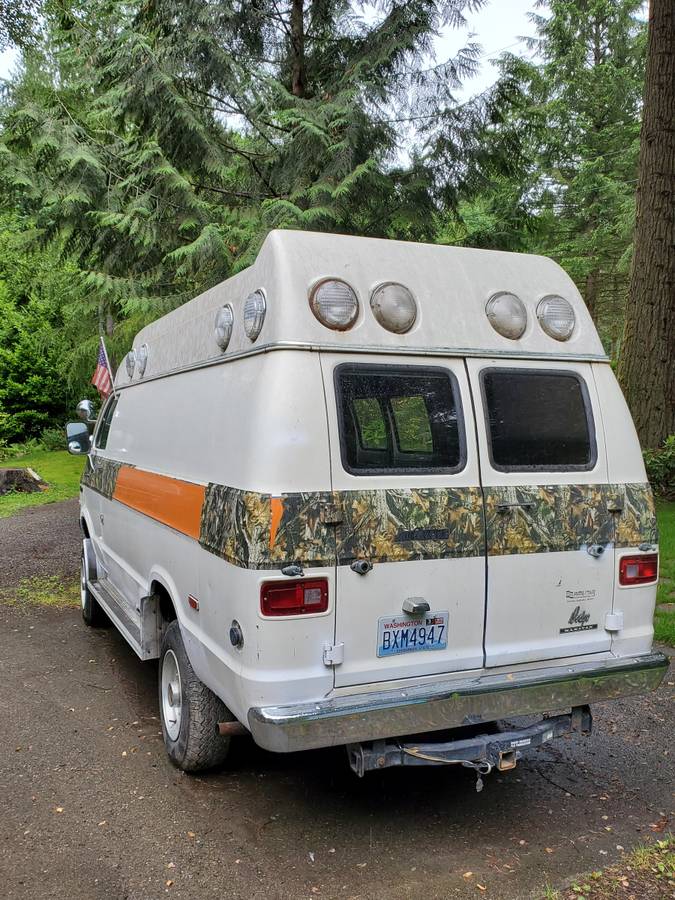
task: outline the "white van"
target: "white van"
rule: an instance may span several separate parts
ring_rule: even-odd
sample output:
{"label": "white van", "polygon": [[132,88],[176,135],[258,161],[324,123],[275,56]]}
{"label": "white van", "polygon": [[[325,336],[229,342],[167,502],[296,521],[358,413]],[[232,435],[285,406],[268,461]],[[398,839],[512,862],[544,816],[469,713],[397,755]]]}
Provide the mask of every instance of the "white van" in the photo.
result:
{"label": "white van", "polygon": [[175,765],[192,772],[223,762],[231,736],[249,731],[259,746],[280,752],[345,744],[355,772],[394,765],[462,763],[481,773],[513,767],[521,751],[570,731],[591,731],[590,703],[656,689],[667,669],[667,658],[651,649],[659,552],[654,507],[632,421],[593,324],[573,282],[553,261],[537,256],[278,230],[268,236],[254,265],[141,330],[115,378],[115,391],[101,411],[91,441],[83,423],[69,425],[69,449],[89,454],[81,488],[82,608],[89,625],[112,622],[142,659],[159,659],[159,700],[166,748]]}

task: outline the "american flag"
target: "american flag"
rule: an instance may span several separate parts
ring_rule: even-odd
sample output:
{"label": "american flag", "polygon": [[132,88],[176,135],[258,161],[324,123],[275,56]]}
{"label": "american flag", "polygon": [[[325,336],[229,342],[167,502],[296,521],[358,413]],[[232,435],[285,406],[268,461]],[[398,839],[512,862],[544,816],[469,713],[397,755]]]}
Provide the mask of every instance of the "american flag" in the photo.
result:
{"label": "american flag", "polygon": [[112,391],[112,378],[108,363],[107,356],[102,339],[101,338],[96,368],[92,377],[91,382],[96,388],[101,398],[106,399]]}

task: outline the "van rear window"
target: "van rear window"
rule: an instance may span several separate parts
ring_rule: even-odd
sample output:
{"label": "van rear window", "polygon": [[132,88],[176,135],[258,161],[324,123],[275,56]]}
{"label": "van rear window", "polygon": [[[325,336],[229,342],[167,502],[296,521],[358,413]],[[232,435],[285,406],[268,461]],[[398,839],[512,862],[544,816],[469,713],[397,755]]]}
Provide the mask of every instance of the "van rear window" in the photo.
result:
{"label": "van rear window", "polygon": [[437,367],[343,365],[336,368],[335,377],[342,458],[345,469],[356,474],[395,474],[413,471],[432,473],[458,471],[464,464],[464,437],[457,383],[452,373]]}
{"label": "van rear window", "polygon": [[593,419],[586,385],[577,374],[569,372],[538,370],[491,369],[483,371],[481,375],[491,461],[495,469],[506,471],[589,469],[594,466],[597,458]]}

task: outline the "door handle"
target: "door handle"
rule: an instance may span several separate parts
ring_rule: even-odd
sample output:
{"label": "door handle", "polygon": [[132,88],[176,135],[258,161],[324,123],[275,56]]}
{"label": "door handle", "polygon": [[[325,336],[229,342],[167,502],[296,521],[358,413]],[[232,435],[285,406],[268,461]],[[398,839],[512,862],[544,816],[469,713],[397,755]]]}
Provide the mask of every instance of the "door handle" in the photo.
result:
{"label": "door handle", "polygon": [[418,597],[412,597],[405,599],[402,606],[403,612],[413,615],[419,615],[430,611],[429,603],[422,598]]}
{"label": "door handle", "polygon": [[502,514],[505,513],[510,512],[517,508],[529,509],[535,507],[535,501],[517,501],[515,502],[501,502],[497,504],[497,511]]}

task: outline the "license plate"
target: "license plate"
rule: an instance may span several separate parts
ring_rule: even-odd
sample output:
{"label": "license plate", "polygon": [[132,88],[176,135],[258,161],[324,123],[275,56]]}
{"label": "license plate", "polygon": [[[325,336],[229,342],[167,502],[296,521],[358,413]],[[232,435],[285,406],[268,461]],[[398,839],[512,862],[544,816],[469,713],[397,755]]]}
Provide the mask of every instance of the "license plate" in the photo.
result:
{"label": "license plate", "polygon": [[420,617],[402,616],[382,617],[378,621],[377,657],[384,657],[403,653],[430,650],[442,650],[447,648],[448,612],[431,612]]}

